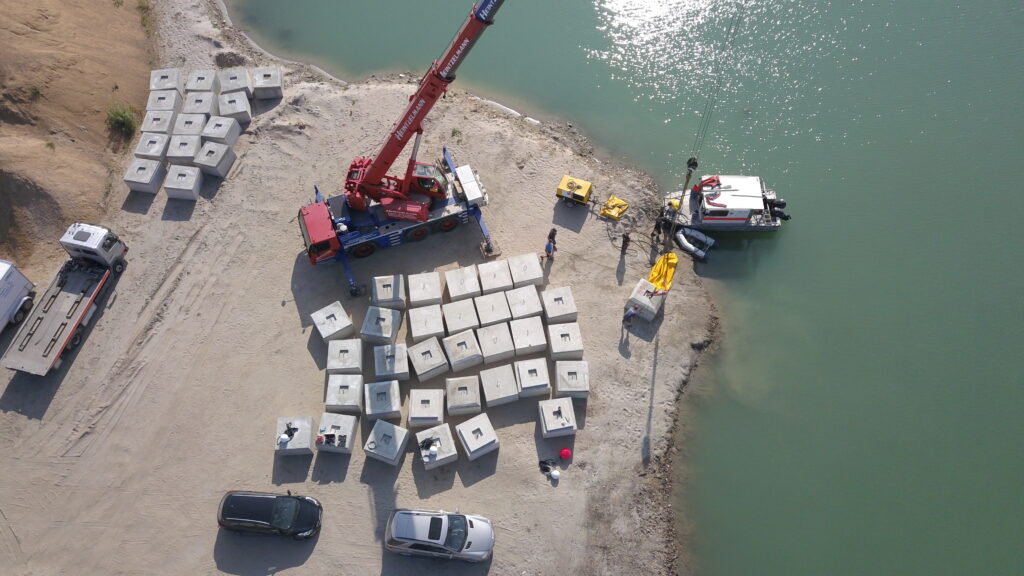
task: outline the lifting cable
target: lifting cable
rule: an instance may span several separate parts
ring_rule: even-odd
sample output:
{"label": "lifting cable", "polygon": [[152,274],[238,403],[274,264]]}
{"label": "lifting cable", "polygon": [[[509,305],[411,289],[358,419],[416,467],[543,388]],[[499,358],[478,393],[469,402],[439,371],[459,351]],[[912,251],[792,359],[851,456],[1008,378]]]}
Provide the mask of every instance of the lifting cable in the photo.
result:
{"label": "lifting cable", "polygon": [[727,55],[731,54],[746,6],[744,1],[739,1],[736,7],[727,33],[723,40],[722,48],[712,65],[712,72],[715,78],[715,84],[709,96],[702,114],[701,122],[697,133],[691,153],[691,157],[698,158],[710,125],[711,119],[721,91],[723,75],[720,70],[720,65]]}

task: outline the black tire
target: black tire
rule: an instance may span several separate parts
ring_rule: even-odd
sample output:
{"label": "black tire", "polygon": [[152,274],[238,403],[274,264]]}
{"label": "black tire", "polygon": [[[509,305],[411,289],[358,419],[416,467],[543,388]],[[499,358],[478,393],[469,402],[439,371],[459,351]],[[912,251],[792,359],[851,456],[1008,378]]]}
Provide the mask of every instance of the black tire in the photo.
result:
{"label": "black tire", "polygon": [[349,254],[354,258],[365,258],[373,254],[376,249],[376,245],[371,242],[367,242],[354,247]]}
{"label": "black tire", "polygon": [[449,217],[439,222],[438,229],[443,233],[451,232],[459,226],[460,220],[456,217]]}
{"label": "black tire", "polygon": [[64,351],[71,351],[77,348],[81,344],[82,338],[82,330],[79,326],[75,331],[69,340],[67,345]]}
{"label": "black tire", "polygon": [[13,324],[20,324],[24,320],[27,315],[27,311],[23,308],[20,308],[14,315],[12,321]]}
{"label": "black tire", "polygon": [[408,242],[418,242],[424,240],[429,236],[430,232],[429,228],[426,226],[418,226],[420,227],[413,228],[405,232],[404,236],[404,240]]}
{"label": "black tire", "polygon": [[119,259],[114,262],[112,266],[112,270],[116,275],[120,275],[125,270],[126,266],[126,261]]}

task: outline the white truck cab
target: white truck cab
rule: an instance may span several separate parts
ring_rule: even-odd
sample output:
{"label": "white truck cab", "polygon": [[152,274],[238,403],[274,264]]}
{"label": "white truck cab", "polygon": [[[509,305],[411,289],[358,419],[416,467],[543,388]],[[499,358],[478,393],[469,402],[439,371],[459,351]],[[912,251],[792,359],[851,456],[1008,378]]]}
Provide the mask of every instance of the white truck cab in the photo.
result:
{"label": "white truck cab", "polygon": [[73,223],[66,231],[60,239],[60,244],[71,257],[91,260],[111,269],[118,274],[123,271],[125,264],[124,256],[127,251],[127,247],[114,233],[103,227],[80,223]]}
{"label": "white truck cab", "polygon": [[34,303],[35,291],[35,285],[10,262],[0,259],[0,331],[8,324],[19,324],[30,312]]}

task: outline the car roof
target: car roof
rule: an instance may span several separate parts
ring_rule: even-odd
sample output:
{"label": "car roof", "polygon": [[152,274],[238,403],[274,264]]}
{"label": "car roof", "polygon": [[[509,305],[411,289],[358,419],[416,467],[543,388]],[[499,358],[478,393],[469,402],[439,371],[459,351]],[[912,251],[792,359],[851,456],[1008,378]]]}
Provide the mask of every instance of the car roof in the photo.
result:
{"label": "car roof", "polygon": [[447,533],[448,514],[444,512],[411,510],[397,510],[392,519],[392,536],[398,539],[412,541],[442,544]]}
{"label": "car roof", "polygon": [[270,523],[273,514],[273,510],[276,499],[283,496],[268,493],[250,492],[231,492],[225,496],[222,508],[222,518],[227,519],[253,520]]}

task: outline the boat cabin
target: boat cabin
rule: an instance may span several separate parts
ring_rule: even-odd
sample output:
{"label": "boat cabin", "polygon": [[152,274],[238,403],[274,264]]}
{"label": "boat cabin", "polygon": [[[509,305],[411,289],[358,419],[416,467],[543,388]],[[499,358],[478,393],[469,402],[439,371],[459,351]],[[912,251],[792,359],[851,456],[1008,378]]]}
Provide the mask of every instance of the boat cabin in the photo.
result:
{"label": "boat cabin", "polygon": [[756,176],[720,175],[718,176],[704,176],[694,191],[700,189],[699,193],[691,194],[691,208],[693,212],[693,225],[705,230],[733,230],[774,228],[780,225],[779,220],[771,212],[769,196],[774,197],[774,192],[765,189],[762,179]]}

